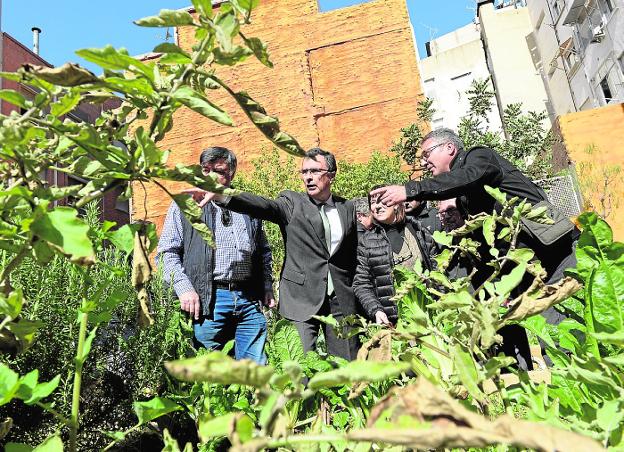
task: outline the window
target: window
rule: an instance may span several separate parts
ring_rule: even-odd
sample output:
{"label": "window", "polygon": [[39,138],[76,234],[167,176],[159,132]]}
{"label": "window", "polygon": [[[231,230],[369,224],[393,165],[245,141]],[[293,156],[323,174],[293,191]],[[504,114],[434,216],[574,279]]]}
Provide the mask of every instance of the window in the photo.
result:
{"label": "window", "polygon": [[608,76],[606,76],[601,80],[599,85],[601,89],[606,103],[608,103],[613,97],[612,93],[611,88],[608,81]]}

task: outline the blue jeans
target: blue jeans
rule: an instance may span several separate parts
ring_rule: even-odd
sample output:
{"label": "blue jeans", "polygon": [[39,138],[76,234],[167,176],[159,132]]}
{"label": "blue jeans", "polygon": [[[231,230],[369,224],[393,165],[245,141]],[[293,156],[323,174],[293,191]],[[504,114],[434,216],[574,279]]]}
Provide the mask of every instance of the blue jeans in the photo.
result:
{"label": "blue jeans", "polygon": [[245,359],[250,359],[264,365],[267,360],[264,350],[267,332],[266,320],[261,310],[259,302],[250,301],[244,292],[238,291],[230,291],[223,289],[216,289],[213,319],[201,318],[193,323],[195,340],[208,349],[213,350],[222,348],[233,337],[235,341],[235,356],[236,360]]}

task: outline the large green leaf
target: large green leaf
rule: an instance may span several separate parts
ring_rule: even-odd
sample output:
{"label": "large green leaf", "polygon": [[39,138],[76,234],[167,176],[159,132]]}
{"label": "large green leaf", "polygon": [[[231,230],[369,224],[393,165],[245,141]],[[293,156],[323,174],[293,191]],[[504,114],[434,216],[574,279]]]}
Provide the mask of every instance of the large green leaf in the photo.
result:
{"label": "large green leaf", "polygon": [[186,194],[178,194],[173,196],[174,200],[192,226],[209,245],[214,246],[212,231],[208,227],[204,222],[202,218],[202,211],[192,197]]}
{"label": "large green leaf", "polygon": [[624,314],[622,308],[622,304],[624,301],[624,268],[610,264],[603,259],[595,270],[593,277],[593,283],[586,289],[590,291],[592,312],[597,332],[604,332],[613,333],[624,330]]}
{"label": "large green leaf", "polygon": [[234,92],[228,87],[220,81],[219,82],[235,99],[248,117],[264,135],[278,147],[288,153],[299,157],[303,156],[304,152],[302,148],[294,138],[279,129],[279,121],[274,117],[267,114],[265,109],[258,103],[245,91]]}
{"label": "large green leaf", "polygon": [[142,402],[134,402],[133,408],[138,418],[138,423],[142,425],[155,419],[171,412],[182,410],[181,406],[169,399],[162,397],[156,397],[148,401]]}
{"label": "large green leaf", "polygon": [[249,15],[251,11],[257,7],[260,3],[260,0],[230,0],[233,6],[245,16]]}
{"label": "large green leaf", "polygon": [[260,62],[269,68],[273,68],[273,64],[270,60],[270,58],[266,44],[258,38],[253,37],[249,38],[245,37],[244,41],[249,48]]}
{"label": "large green leaf", "polygon": [[59,98],[56,102],[51,105],[51,114],[58,117],[65,115],[71,111],[79,104],[81,100],[81,96],[79,92],[71,91]]}
{"label": "large green leaf", "polygon": [[223,125],[232,126],[233,122],[227,113],[217,106],[212,103],[200,93],[187,86],[182,86],[173,93],[173,98],[194,111]]}
{"label": "large green leaf", "polygon": [[157,16],[150,16],[134,21],[135,25],[146,27],[173,27],[193,25],[194,24],[193,17],[187,11],[164,9],[163,8]]}
{"label": "large green leaf", "polygon": [[487,244],[493,247],[495,238],[496,222],[493,217],[489,217],[484,220],[483,225],[483,235]]}
{"label": "large green leaf", "polygon": [[204,442],[206,442],[210,439],[219,437],[228,436],[228,435],[237,414],[232,412],[218,417],[211,417],[204,414],[199,420],[198,430],[200,438]]}
{"label": "large green leaf", "polygon": [[275,354],[275,357],[278,362],[283,363],[287,361],[294,361],[300,363],[304,363],[305,357],[303,347],[300,336],[295,327],[291,322],[285,319],[281,319],[276,324],[273,333],[271,343],[271,348]]}
{"label": "large green leaf", "polygon": [[50,211],[40,212],[30,227],[31,231],[34,235],[48,243],[59,252],[69,257],[71,261],[84,265],[89,265],[94,263],[95,259],[95,253],[90,239],[88,235],[89,226],[77,217],[77,212],[74,208],[60,206]]}
{"label": "large green leaf", "polygon": [[19,315],[22,309],[23,303],[24,303],[23,294],[21,288],[11,292],[8,297],[1,293],[0,294],[0,314],[7,317],[11,319],[16,319]]}
{"label": "large green leaf", "polygon": [[459,345],[455,345],[452,350],[452,356],[455,369],[462,384],[474,398],[480,401],[485,400],[485,395],[478,386],[480,380],[478,370],[475,362],[471,354],[466,351]]}
{"label": "large green leaf", "polygon": [[134,236],[137,228],[134,228],[130,225],[124,225],[116,230],[108,233],[107,236],[108,239],[115,247],[128,255],[133,252],[134,246]]}
{"label": "large green leaf", "polygon": [[613,242],[613,234],[610,226],[595,213],[593,212],[587,212],[582,214],[577,218],[583,230],[578,242],[578,247],[582,248],[587,246],[595,248],[602,251],[609,247]]}
{"label": "large green leaf", "polygon": [[213,13],[213,5],[212,0],[191,0],[194,7],[197,13],[206,18],[211,18]]}
{"label": "large green leaf", "polygon": [[4,100],[18,107],[25,108],[23,109],[29,108],[26,98],[20,93],[14,90],[10,89],[0,89],[0,99]]}
{"label": "large green leaf", "polygon": [[384,362],[362,361],[353,361],[345,364],[337,369],[315,374],[310,380],[308,386],[310,389],[317,390],[322,388],[326,388],[361,382],[374,382],[383,381],[397,376],[402,373],[410,369],[409,363],[401,362]]}
{"label": "large green leaf", "polygon": [[218,44],[223,52],[230,53],[233,49],[233,38],[238,35],[240,25],[235,12],[230,6],[230,4],[223,4],[221,9],[215,18],[212,24]]}
{"label": "large green leaf", "polygon": [[497,294],[502,299],[506,299],[510,294],[518,285],[522,280],[526,271],[526,264],[519,264],[513,268],[510,272],[501,277],[499,281],[494,283],[494,287]]}
{"label": "large green leaf", "polygon": [[36,369],[20,379],[20,386],[16,395],[27,404],[30,405],[34,404],[47,397],[57,388],[60,381],[60,374],[48,382],[38,383],[38,370]]}
{"label": "large green leaf", "polygon": [[555,343],[550,334],[549,331],[546,320],[542,315],[536,315],[529,317],[522,320],[521,325],[533,333],[544,341],[548,345],[551,347],[556,347]]}
{"label": "large green leaf", "polygon": [[19,375],[8,367],[5,363],[0,363],[0,406],[4,405],[12,400],[15,396],[19,388]]}
{"label": "large green leaf", "polygon": [[260,365],[253,361],[249,360],[235,360],[223,353],[215,351],[198,357],[174,361],[167,362],[165,366],[171,375],[181,380],[188,381],[203,381],[227,385],[232,384],[238,384],[256,387],[264,387],[269,381],[274,372],[273,368]]}

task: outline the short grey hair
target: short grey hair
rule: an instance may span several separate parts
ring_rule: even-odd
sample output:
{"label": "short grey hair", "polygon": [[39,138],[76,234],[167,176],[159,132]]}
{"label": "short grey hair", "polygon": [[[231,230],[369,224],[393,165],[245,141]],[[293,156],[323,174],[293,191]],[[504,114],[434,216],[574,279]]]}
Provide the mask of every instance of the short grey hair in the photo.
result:
{"label": "short grey hair", "polygon": [[218,160],[226,160],[231,174],[234,174],[237,168],[237,159],[234,153],[230,150],[224,147],[215,146],[206,148],[200,155],[200,165],[204,165],[208,163],[212,163]]}
{"label": "short grey hair", "polygon": [[451,143],[455,146],[458,151],[464,150],[464,144],[461,138],[452,130],[448,128],[440,128],[432,131],[425,135],[421,141],[422,144],[427,140],[434,140],[436,144]]}
{"label": "short grey hair", "polygon": [[370,208],[367,197],[358,197],[360,198],[355,198],[352,200],[355,208],[356,213],[359,213],[364,215],[368,215],[370,212]]}

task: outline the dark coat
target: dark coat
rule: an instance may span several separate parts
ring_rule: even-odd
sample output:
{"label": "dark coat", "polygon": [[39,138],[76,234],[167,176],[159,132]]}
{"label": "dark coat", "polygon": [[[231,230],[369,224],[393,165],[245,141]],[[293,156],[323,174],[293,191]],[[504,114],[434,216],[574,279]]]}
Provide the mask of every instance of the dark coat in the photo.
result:
{"label": "dark coat", "polygon": [[439,216],[438,209],[433,207],[429,207],[427,202],[423,202],[412,211],[408,213],[406,212],[407,216],[412,218],[420,223],[422,227],[426,228],[430,234],[436,231],[442,231],[443,229]]}
{"label": "dark coat", "polygon": [[293,191],[284,191],[274,200],[251,194],[245,193],[232,197],[227,204],[228,209],[279,224],[285,245],[285,259],[281,275],[279,290],[279,311],[288,320],[306,321],[319,312],[325,300],[328,268],[333,281],[335,293],[344,317],[356,313],[356,305],[352,287],[356,265],[357,231],[355,210],[352,202],[336,196],[332,196],[342,224],[343,234],[342,240],[331,256],[326,244],[324,230],[318,207],[307,194]]}
{"label": "dark coat", "polygon": [[[547,199],[545,192],[524,175],[521,171],[495,151],[486,147],[476,147],[466,151],[459,151],[451,164],[450,171],[421,181],[409,181],[406,185],[407,200],[439,200],[458,198],[458,207],[471,216],[482,212],[490,213],[494,210],[500,212],[502,207],[485,189],[486,185],[499,189],[510,197],[516,196],[533,204]],[[571,244],[580,234],[576,228],[567,237],[550,246],[545,246],[522,232],[517,245],[533,249],[540,260],[549,272],[570,254]]]}
{"label": "dark coat", "polygon": [[[358,263],[353,285],[354,291],[364,311],[370,319],[374,319],[376,311],[383,310],[392,323],[396,323],[398,316],[396,303],[392,299],[395,294],[393,274],[393,254],[390,242],[383,227],[375,224],[372,229],[365,232],[360,238],[357,251]],[[425,269],[432,269],[432,257],[437,251],[435,243],[430,233],[420,227],[419,223],[408,217],[407,226],[415,237],[419,245]]]}

